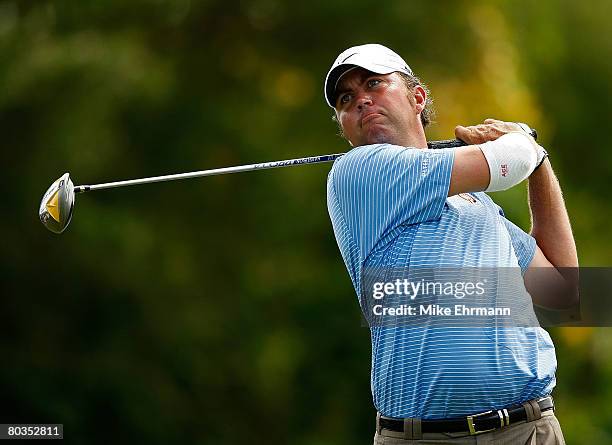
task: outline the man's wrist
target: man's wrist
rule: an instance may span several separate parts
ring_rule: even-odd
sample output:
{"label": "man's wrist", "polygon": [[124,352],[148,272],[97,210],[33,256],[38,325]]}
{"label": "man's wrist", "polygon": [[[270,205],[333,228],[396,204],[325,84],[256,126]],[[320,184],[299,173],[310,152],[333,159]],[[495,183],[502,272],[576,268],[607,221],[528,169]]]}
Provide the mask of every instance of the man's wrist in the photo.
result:
{"label": "man's wrist", "polygon": [[541,167],[544,162],[549,156],[548,152],[543,148],[544,147],[539,146],[539,150],[540,152],[539,154],[541,158],[538,163],[534,169],[532,173],[536,171],[540,167]]}

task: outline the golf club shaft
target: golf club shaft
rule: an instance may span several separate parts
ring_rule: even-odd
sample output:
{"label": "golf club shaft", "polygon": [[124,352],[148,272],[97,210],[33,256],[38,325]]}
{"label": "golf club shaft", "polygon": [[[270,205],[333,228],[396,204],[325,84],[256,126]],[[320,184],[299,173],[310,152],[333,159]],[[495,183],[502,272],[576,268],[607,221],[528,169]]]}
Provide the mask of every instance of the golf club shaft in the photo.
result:
{"label": "golf club shaft", "polygon": [[331,162],[345,154],[343,152],[338,154],[334,154],[269,162],[263,163],[221,168],[160,176],[98,184],[92,185],[83,185],[74,187],[74,193],[80,193],[90,191],[144,184],[202,177],[234,173],[257,170],[316,163]]}
{"label": "golf club shaft", "polygon": [[[91,191],[136,185],[170,181],[241,172],[309,164],[332,162],[346,153],[339,153],[317,156],[244,165],[183,173],[120,181],[90,185],[82,185],[74,187],[74,193],[80,193]],[[451,140],[435,141],[428,142],[428,148],[433,149],[440,149],[465,146],[466,142],[456,139]],[[537,133],[533,129],[530,134],[537,139]]]}

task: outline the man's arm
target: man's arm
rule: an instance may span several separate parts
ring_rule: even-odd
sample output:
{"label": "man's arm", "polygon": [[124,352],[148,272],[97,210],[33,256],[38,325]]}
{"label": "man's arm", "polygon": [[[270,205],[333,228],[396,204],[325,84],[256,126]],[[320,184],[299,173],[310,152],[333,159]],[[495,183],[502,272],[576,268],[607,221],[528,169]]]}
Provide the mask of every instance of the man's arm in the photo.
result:
{"label": "man's arm", "polygon": [[475,192],[485,190],[489,184],[490,178],[489,166],[485,157],[478,145],[471,145],[470,146],[462,147],[456,150],[452,170],[448,196],[452,196],[461,193]]}
{"label": "man's arm", "polygon": [[[560,187],[549,161],[545,160],[529,177],[529,203],[532,220],[531,234],[536,240],[536,251],[524,277],[525,285],[535,304],[549,308],[560,309],[575,306],[579,302],[578,287],[578,262],[576,248]],[[490,179],[487,161],[478,146],[471,145],[457,151],[451,181],[449,195],[465,192],[485,190]],[[509,132],[517,130],[517,124],[490,119],[486,119],[483,124],[468,127],[458,126],[455,130],[456,137],[471,144],[477,144],[496,139]]]}
{"label": "man's arm", "polygon": [[488,191],[496,191],[505,190],[521,182],[528,177],[546,153],[518,124],[487,119],[483,124],[467,127],[458,126],[455,130],[456,137],[471,145],[456,150],[448,194],[450,196],[465,192]]}
{"label": "man's arm", "polygon": [[526,286],[535,304],[550,308],[563,308],[570,307],[578,303],[579,299],[578,290],[578,261],[576,247],[560,186],[549,161],[547,159],[530,177],[528,183],[529,201],[532,223],[531,234],[536,240],[537,244],[535,254],[524,277]]}

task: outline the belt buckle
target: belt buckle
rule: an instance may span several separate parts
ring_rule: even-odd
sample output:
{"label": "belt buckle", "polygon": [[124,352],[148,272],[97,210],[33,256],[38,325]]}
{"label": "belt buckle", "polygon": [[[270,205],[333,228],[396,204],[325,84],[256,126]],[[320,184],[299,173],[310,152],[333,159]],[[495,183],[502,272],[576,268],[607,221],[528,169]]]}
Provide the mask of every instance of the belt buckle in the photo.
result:
{"label": "belt buckle", "polygon": [[475,435],[493,431],[497,428],[495,428],[485,430],[481,430],[477,431],[475,428],[474,422],[474,418],[488,414],[489,414],[493,412],[493,410],[488,410],[490,411],[483,412],[476,414],[467,416],[467,421],[470,434],[471,435]]}

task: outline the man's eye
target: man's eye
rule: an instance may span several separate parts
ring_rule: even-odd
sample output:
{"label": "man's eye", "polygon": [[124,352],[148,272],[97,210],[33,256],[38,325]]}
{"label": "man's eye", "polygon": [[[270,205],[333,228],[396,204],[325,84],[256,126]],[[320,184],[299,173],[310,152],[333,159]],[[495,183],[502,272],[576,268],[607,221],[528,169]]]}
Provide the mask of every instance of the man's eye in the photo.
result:
{"label": "man's eye", "polygon": [[341,104],[345,104],[349,102],[350,100],[350,96],[349,94],[345,94],[340,97],[339,101]]}
{"label": "man's eye", "polygon": [[381,82],[380,79],[371,79],[367,81],[368,87],[373,87],[377,85]]}

